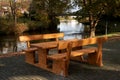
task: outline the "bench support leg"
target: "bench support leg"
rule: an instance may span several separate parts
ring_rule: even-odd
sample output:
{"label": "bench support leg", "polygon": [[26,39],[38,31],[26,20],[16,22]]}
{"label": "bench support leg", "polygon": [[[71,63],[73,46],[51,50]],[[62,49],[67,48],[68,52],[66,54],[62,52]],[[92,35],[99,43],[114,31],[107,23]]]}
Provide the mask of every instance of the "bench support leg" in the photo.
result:
{"label": "bench support leg", "polygon": [[52,72],[59,75],[64,76],[68,76],[68,64],[66,60],[60,61],[62,60],[55,60],[54,59],[53,64]]}
{"label": "bench support leg", "polygon": [[99,53],[95,52],[97,53],[92,53],[88,54],[88,63],[93,65],[102,66],[103,66],[102,59],[102,53]]}
{"label": "bench support leg", "polygon": [[36,64],[42,68],[46,68],[47,66],[47,57],[48,51],[44,49],[39,49],[38,52],[38,64]]}
{"label": "bench support leg", "polygon": [[25,61],[30,64],[34,64],[35,56],[34,57],[34,52],[26,52],[25,55]]}

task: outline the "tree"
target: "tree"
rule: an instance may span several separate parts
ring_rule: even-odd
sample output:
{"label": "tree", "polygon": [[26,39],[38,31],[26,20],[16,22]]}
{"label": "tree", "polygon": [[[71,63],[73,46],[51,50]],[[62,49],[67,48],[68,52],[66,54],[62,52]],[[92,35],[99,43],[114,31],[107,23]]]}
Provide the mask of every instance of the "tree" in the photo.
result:
{"label": "tree", "polygon": [[14,0],[9,0],[11,11],[12,17],[14,22],[14,26],[16,26],[17,22],[17,21],[16,8],[17,8],[16,5],[16,1]]}
{"label": "tree", "polygon": [[33,0],[33,1],[30,6],[30,14],[31,20],[38,21],[39,21],[40,25],[40,26],[44,26],[45,27],[50,29],[48,30],[51,30],[57,26],[58,20],[55,16],[59,14],[65,13],[68,8],[69,5],[70,7],[70,0]]}
{"label": "tree", "polygon": [[74,0],[76,4],[80,7],[82,7],[82,8],[79,12],[78,14],[82,13],[80,14],[83,15],[87,15],[84,17],[89,17],[90,27],[90,37],[95,37],[95,31],[96,27],[102,16],[103,15],[109,15],[116,16],[120,16],[119,14],[120,12],[119,8],[120,10],[120,0]]}
{"label": "tree", "polygon": [[116,3],[115,7],[115,11],[114,16],[116,17],[120,17],[120,0],[116,0],[115,3]]}
{"label": "tree", "polygon": [[3,10],[6,14],[2,16],[0,16],[1,20],[0,19],[1,30],[0,31],[1,31],[6,34],[14,34],[16,36],[20,35],[25,31],[28,29],[27,26],[27,24],[23,22],[22,21],[20,17],[23,16],[22,12],[20,11],[27,9],[28,7],[29,2],[25,1],[27,0],[22,1],[24,0],[19,1],[21,0],[3,0],[1,4],[2,4],[1,7],[4,7],[5,4],[5,8],[7,9]]}

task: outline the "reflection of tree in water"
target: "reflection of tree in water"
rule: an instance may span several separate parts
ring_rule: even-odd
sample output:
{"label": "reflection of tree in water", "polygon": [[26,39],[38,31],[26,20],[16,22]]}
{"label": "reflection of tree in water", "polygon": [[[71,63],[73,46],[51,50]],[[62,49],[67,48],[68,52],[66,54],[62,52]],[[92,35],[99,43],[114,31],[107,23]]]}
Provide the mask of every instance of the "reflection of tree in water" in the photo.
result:
{"label": "reflection of tree in water", "polygon": [[0,41],[0,53],[5,53],[3,54],[8,53],[15,52],[16,50],[16,43],[14,37],[8,36],[4,37],[2,37]]}

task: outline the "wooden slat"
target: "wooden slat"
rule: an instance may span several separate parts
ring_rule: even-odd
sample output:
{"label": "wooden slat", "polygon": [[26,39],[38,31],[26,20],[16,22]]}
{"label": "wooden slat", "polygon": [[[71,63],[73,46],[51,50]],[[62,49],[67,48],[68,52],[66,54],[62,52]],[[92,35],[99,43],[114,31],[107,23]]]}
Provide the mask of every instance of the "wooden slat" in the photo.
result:
{"label": "wooden slat", "polygon": [[39,49],[35,47],[33,48],[28,48],[22,51],[29,52],[30,52],[38,50]]}
{"label": "wooden slat", "polygon": [[47,56],[48,59],[53,60],[60,60],[66,58],[66,54],[64,53],[62,53],[60,54],[57,53],[52,55]]}
{"label": "wooden slat", "polygon": [[49,42],[44,42],[38,43],[34,43],[29,46],[34,47],[45,49],[49,49],[56,48],[58,43],[57,41],[53,41]]}
{"label": "wooden slat", "polygon": [[21,41],[25,41],[38,40],[45,39],[49,39],[56,38],[54,39],[59,38],[60,38],[64,37],[64,33],[53,33],[51,34],[44,34],[36,35],[32,35],[20,36],[19,39]]}
{"label": "wooden slat", "polygon": [[59,41],[58,48],[58,50],[67,49],[68,45],[68,43],[71,41],[67,41],[63,40],[64,41]]}
{"label": "wooden slat", "polygon": [[107,40],[107,37],[96,37],[94,38],[89,38],[78,40],[71,41],[73,42],[73,43],[72,47],[81,46],[90,45],[91,44],[95,44],[101,42],[103,42]]}
{"label": "wooden slat", "polygon": [[89,48],[78,50],[72,51],[71,53],[71,57],[81,56],[85,54],[93,53],[97,51],[97,48],[93,47],[94,48]]}

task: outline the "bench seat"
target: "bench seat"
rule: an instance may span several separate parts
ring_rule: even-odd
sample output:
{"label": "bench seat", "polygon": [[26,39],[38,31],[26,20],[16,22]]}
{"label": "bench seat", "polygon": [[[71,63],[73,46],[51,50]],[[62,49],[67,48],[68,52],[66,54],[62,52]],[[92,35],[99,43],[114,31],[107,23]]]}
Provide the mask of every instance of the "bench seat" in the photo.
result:
{"label": "bench seat", "polygon": [[59,53],[47,56],[47,59],[52,60],[60,60],[65,58],[66,56],[66,54],[64,53],[57,54]]}
{"label": "bench seat", "polygon": [[[76,57],[81,56],[85,54],[94,53],[98,50],[97,49],[96,47],[91,47],[93,48],[88,48],[79,50],[71,51],[71,53],[70,57]],[[66,56],[66,54],[64,53],[57,54],[56,52],[56,54],[47,56],[47,59],[54,60],[60,60],[65,58]]]}
{"label": "bench seat", "polygon": [[35,47],[31,47],[31,48],[24,49],[23,51],[28,52],[32,52],[37,50],[39,49]]}
{"label": "bench seat", "polygon": [[75,57],[85,55],[83,54],[87,54],[96,52],[97,48],[96,47],[92,47],[92,48],[81,49],[79,50],[71,51],[71,57]]}

